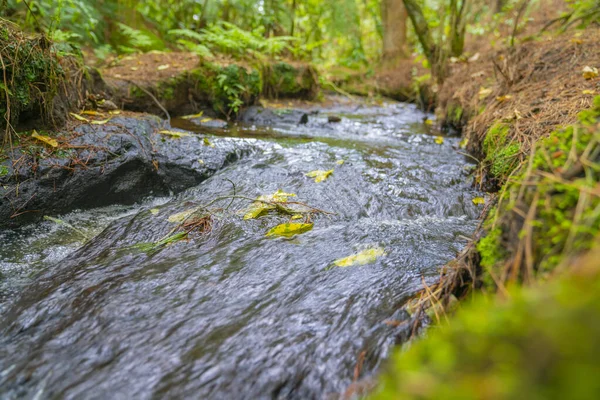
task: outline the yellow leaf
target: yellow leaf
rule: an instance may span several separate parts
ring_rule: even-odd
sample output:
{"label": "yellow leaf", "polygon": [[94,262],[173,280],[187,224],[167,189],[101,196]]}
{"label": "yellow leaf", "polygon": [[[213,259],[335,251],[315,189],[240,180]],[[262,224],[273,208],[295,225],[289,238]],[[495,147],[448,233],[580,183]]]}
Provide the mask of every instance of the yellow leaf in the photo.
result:
{"label": "yellow leaf", "polygon": [[504,102],[511,99],[513,97],[510,95],[503,95],[505,96],[500,96],[496,97],[496,100],[500,102]]}
{"label": "yellow leaf", "polygon": [[201,159],[200,160],[199,158],[198,163],[202,165],[204,164],[204,161]]}
{"label": "yellow leaf", "polygon": [[594,95],[595,93],[595,91],[593,90],[583,90],[582,93],[584,95]]}
{"label": "yellow leaf", "polygon": [[243,218],[245,220],[257,218],[265,213],[270,210],[275,208],[275,206],[266,203],[258,202],[254,202],[248,209]]}
{"label": "yellow leaf", "polygon": [[318,170],[312,171],[306,174],[307,177],[314,178],[316,183],[319,183],[327,179],[334,171],[333,169],[325,171],[326,170]]}
{"label": "yellow leaf", "polygon": [[486,204],[485,203],[485,199],[482,197],[476,197],[472,199],[473,204],[478,205]]}
{"label": "yellow leaf", "polygon": [[111,118],[107,118],[109,119],[101,120],[97,120],[91,121],[91,124],[96,125],[103,125],[109,122]]}
{"label": "yellow leaf", "polygon": [[583,77],[587,80],[598,77],[599,73],[597,68],[593,67],[586,66],[583,70]]}
{"label": "yellow leaf", "polygon": [[338,165],[343,165],[345,162],[345,160],[341,159],[342,160],[337,160],[336,163]]}
{"label": "yellow leaf", "polygon": [[168,217],[168,222],[175,223],[180,223],[187,219],[188,217],[196,211],[196,209],[190,209],[188,210],[174,214]]}
{"label": "yellow leaf", "polygon": [[286,203],[289,197],[295,197],[296,195],[292,193],[286,193],[281,190],[279,190],[271,195],[262,195],[257,198],[258,201],[254,202],[247,210],[244,216],[244,220],[250,219],[257,218],[262,215],[268,211],[277,208],[274,204],[265,203],[267,202]]}
{"label": "yellow leaf", "polygon": [[305,217],[301,214],[296,214],[291,217],[292,220],[296,220],[304,218]]}
{"label": "yellow leaf", "polygon": [[569,41],[572,43],[577,44],[583,44],[583,40],[582,40],[578,38],[573,38]]}
{"label": "yellow leaf", "polygon": [[36,130],[33,130],[32,137],[50,146],[55,148],[58,147],[58,142],[54,139],[44,135],[39,135]]}
{"label": "yellow leaf", "polygon": [[86,122],[90,122],[89,121],[87,118],[83,117],[80,115],[70,112],[72,113],[69,113],[71,116],[80,121]]}
{"label": "yellow leaf", "polygon": [[185,132],[174,131],[168,130],[162,130],[158,133],[178,138],[191,136],[189,133]]}
{"label": "yellow leaf", "polygon": [[345,267],[357,265],[364,265],[372,263],[376,261],[380,257],[385,255],[384,249],[379,247],[367,249],[360,252],[344,258],[339,259],[334,261],[334,265],[341,267]]}
{"label": "yellow leaf", "polygon": [[[286,202],[288,199],[288,197],[296,197],[296,194],[283,192],[282,190],[279,190],[270,196],[269,195],[270,199],[264,199],[268,201],[271,200],[277,202]],[[262,196],[258,198],[262,200]]]}
{"label": "yellow leaf", "polygon": [[425,121],[425,125],[430,126],[432,126],[434,124],[433,120],[429,119],[426,119]]}
{"label": "yellow leaf", "polygon": [[192,119],[199,118],[203,115],[203,111],[200,112],[196,114],[192,115],[189,115],[183,116],[180,118],[185,119]]}
{"label": "yellow leaf", "polygon": [[478,94],[479,94],[479,99],[482,100],[486,98],[492,93],[492,89],[481,87]]}
{"label": "yellow leaf", "polygon": [[100,112],[91,110],[86,110],[81,112],[81,114],[87,115],[98,116],[103,116],[104,114]]}
{"label": "yellow leaf", "polygon": [[204,138],[203,140],[203,144],[206,146],[213,147],[214,149],[215,145],[208,140],[208,138]]}
{"label": "yellow leaf", "polygon": [[157,208],[152,208],[154,209],[150,209],[150,213],[153,215],[155,215],[159,213],[159,209]]}
{"label": "yellow leaf", "polygon": [[469,139],[467,138],[463,138],[465,139],[462,139],[459,145],[460,148],[462,149],[466,148],[469,142]]}
{"label": "yellow leaf", "polygon": [[312,223],[285,223],[276,226],[269,231],[265,236],[275,236],[290,237],[310,231],[313,227]]}
{"label": "yellow leaf", "polygon": [[129,68],[133,71],[137,71],[138,69],[138,67],[131,67]]}
{"label": "yellow leaf", "polygon": [[167,64],[163,65],[161,65],[157,67],[157,70],[165,70],[169,68],[170,66]]}
{"label": "yellow leaf", "polygon": [[117,115],[121,114],[121,111],[119,110],[113,110],[109,111],[109,114],[113,115]]}
{"label": "yellow leaf", "polygon": [[205,118],[200,121],[201,123],[205,123],[210,121],[213,119],[209,118]]}
{"label": "yellow leaf", "polygon": [[435,138],[435,142],[436,144],[440,144],[440,145],[444,143],[444,138],[441,136],[439,136]]}

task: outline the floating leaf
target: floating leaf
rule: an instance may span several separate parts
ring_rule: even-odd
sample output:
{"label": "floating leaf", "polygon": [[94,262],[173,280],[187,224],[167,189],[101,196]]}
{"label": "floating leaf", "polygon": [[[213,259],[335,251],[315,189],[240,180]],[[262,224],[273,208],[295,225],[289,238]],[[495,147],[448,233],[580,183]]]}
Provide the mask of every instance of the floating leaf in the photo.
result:
{"label": "floating leaf", "polygon": [[343,165],[345,162],[345,160],[341,159],[342,160],[337,160],[336,163],[338,165]]}
{"label": "floating leaf", "polygon": [[469,142],[469,139],[467,138],[463,138],[465,139],[462,139],[459,145],[460,148],[462,149],[466,148]]}
{"label": "floating leaf", "polygon": [[345,267],[357,265],[364,265],[372,263],[376,261],[380,256],[386,255],[384,249],[379,247],[375,247],[364,250],[360,252],[344,258],[339,259],[334,261],[334,265],[341,267]]}
{"label": "floating leaf", "polygon": [[440,136],[439,136],[435,138],[435,143],[440,145],[444,143],[444,137]]}
{"label": "floating leaf", "polygon": [[167,218],[168,222],[175,223],[180,223],[184,221],[192,214],[197,210],[195,209],[189,209],[172,215]]}
{"label": "floating leaf", "polygon": [[88,122],[90,121],[86,118],[73,112],[69,113],[72,117],[80,121],[84,122]]}
{"label": "floating leaf", "polygon": [[192,115],[189,115],[183,116],[180,118],[185,119],[194,119],[199,118],[203,115],[203,111],[200,112],[196,114]]}
{"label": "floating leaf", "polygon": [[203,140],[203,144],[206,146],[213,147],[214,149],[215,145],[208,140],[208,138],[204,138]]}
{"label": "floating leaf", "polygon": [[481,87],[478,94],[479,95],[479,99],[482,100],[486,98],[492,93],[492,89]]}
{"label": "floating leaf", "polygon": [[275,236],[290,237],[310,231],[313,227],[313,223],[285,223],[276,226],[269,231],[265,236]]}
{"label": "floating leaf", "polygon": [[597,68],[593,67],[585,66],[582,71],[584,79],[589,80],[598,77],[599,73]]}
{"label": "floating leaf", "polygon": [[307,177],[314,178],[316,183],[319,183],[327,179],[334,171],[333,169],[325,171],[326,170],[318,170],[312,171],[306,174]]}
{"label": "floating leaf", "polygon": [[110,118],[103,120],[95,120],[91,121],[91,124],[96,125],[103,125],[107,123],[112,119]]}
{"label": "floating leaf", "polygon": [[152,208],[154,209],[150,209],[150,213],[153,215],[155,215],[159,213],[159,209],[157,208]]}
{"label": "floating leaf", "polygon": [[58,143],[55,139],[51,138],[48,136],[38,134],[36,130],[33,130],[32,137],[50,146],[55,148],[58,147]]}
{"label": "floating leaf", "polygon": [[185,132],[174,131],[168,130],[162,130],[158,133],[178,138],[191,136],[189,133]]}
{"label": "floating leaf", "polygon": [[157,67],[157,71],[158,69],[159,71],[168,69],[171,66],[167,64],[163,65],[161,65]]}
{"label": "floating leaf", "polygon": [[472,199],[473,204],[477,205],[481,205],[485,204],[485,199],[482,197],[476,197]]}

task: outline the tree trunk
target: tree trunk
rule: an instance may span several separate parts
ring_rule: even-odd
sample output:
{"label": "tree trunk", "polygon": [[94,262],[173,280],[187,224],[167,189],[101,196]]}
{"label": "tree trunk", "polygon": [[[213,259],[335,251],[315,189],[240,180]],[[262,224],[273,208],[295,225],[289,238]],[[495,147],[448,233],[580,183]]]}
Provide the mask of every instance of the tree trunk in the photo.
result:
{"label": "tree trunk", "polygon": [[388,65],[394,65],[400,60],[408,57],[407,34],[407,22],[408,16],[402,0],[381,0],[381,17],[383,28],[383,62]]}

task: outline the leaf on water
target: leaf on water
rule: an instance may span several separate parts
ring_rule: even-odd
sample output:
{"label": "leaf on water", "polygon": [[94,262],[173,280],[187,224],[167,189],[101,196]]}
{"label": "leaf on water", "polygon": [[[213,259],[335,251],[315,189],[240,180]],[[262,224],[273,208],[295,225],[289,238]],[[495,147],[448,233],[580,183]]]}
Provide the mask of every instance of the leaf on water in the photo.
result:
{"label": "leaf on water", "polygon": [[345,162],[345,160],[341,159],[342,160],[337,160],[336,163],[338,165],[343,165]]}
{"label": "leaf on water", "polygon": [[36,130],[33,130],[32,137],[50,146],[55,148],[58,147],[58,143],[55,139],[51,138],[48,136],[38,134]]}
{"label": "leaf on water", "polygon": [[[273,204],[265,203],[268,202],[272,202],[283,203],[287,202],[289,197],[295,197],[296,195],[292,193],[287,193],[279,190],[271,195],[262,195],[257,198],[257,201],[252,204],[247,210],[243,218],[245,220],[250,219],[257,218],[270,210],[278,208]],[[279,204],[279,208],[286,213],[294,213],[288,210]]]}
{"label": "leaf on water", "polygon": [[469,142],[469,139],[467,138],[463,138],[465,139],[462,139],[459,145],[459,146],[461,149],[465,149],[467,146]]}
{"label": "leaf on water", "polygon": [[444,143],[444,137],[440,136],[439,136],[435,138],[435,143],[440,145]]}
{"label": "leaf on water", "polygon": [[80,121],[84,122],[88,122],[90,121],[86,118],[73,112],[69,113],[72,117]]}
{"label": "leaf on water", "polygon": [[593,67],[585,66],[587,67],[584,67],[582,72],[584,79],[589,80],[595,78],[599,76],[599,73],[597,68]]}
{"label": "leaf on water", "polygon": [[334,265],[340,267],[345,267],[357,265],[364,265],[372,263],[376,261],[380,257],[386,254],[383,248],[379,247],[375,247],[364,250],[360,252],[344,258],[338,259],[334,261]]}
{"label": "leaf on water", "polygon": [[168,130],[162,130],[158,132],[161,134],[162,134],[177,138],[192,136],[189,133],[185,132],[174,131]]}
{"label": "leaf on water", "polygon": [[478,94],[479,95],[479,99],[482,100],[486,98],[492,93],[492,89],[481,87]]}
{"label": "leaf on water", "polygon": [[477,205],[481,205],[485,204],[485,199],[482,197],[476,197],[472,199],[473,204]]}
{"label": "leaf on water", "polygon": [[290,237],[310,231],[313,227],[313,223],[285,223],[276,226],[269,231],[265,236],[273,236]]}
{"label": "leaf on water", "polygon": [[292,220],[297,220],[302,219],[305,217],[301,214],[296,214],[291,217]]}
{"label": "leaf on water", "polygon": [[197,210],[195,209],[189,209],[172,215],[167,218],[168,222],[175,223],[180,223],[184,221],[192,214]]}
{"label": "leaf on water", "polygon": [[334,171],[333,169],[325,171],[326,170],[318,170],[312,171],[306,174],[307,177],[314,178],[316,183],[319,183],[327,179]]}
{"label": "leaf on water", "polygon": [[204,138],[203,140],[203,144],[206,146],[213,147],[214,149],[215,145],[208,140],[208,138]]}
{"label": "leaf on water", "polygon": [[185,119],[194,119],[202,117],[203,113],[203,111],[202,111],[196,114],[192,115],[190,115],[183,116],[180,118]]}
{"label": "leaf on water", "polygon": [[245,220],[257,218],[265,213],[270,210],[275,208],[275,206],[266,203],[258,202],[254,202],[248,209],[245,214],[243,218]]}
{"label": "leaf on water", "polygon": [[164,64],[166,65],[161,65],[157,67],[157,71],[158,69],[159,71],[168,69],[171,66],[168,64]]}
{"label": "leaf on water", "polygon": [[103,125],[107,123],[112,119],[110,118],[103,120],[95,120],[91,121],[91,124],[96,125]]}
{"label": "leaf on water", "polygon": [[82,111],[81,114],[95,116],[103,116],[104,114],[100,112],[91,110],[84,110],[86,111]]}
{"label": "leaf on water", "polygon": [[260,201],[261,200],[280,202],[285,202],[287,201],[289,197],[296,197],[296,194],[292,193],[288,193],[284,192],[280,189],[272,195],[271,196],[267,196],[267,198],[263,198],[263,196],[259,197]]}
{"label": "leaf on water", "polygon": [[159,213],[159,209],[157,208],[152,208],[154,209],[150,209],[150,213],[153,215],[155,215]]}

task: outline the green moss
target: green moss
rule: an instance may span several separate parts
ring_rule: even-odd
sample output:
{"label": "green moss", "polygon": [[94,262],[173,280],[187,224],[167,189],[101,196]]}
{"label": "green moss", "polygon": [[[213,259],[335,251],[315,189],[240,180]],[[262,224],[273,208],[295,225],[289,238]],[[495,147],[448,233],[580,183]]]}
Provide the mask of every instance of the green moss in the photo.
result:
{"label": "green moss", "polygon": [[486,236],[479,241],[477,245],[477,249],[480,255],[481,259],[480,263],[482,267],[489,268],[493,267],[498,261],[503,259],[505,252],[501,245],[501,240],[502,230],[499,228],[494,228],[488,232]]}
{"label": "green moss", "polygon": [[290,64],[283,62],[279,62],[274,64],[263,67],[263,92],[266,96],[277,98],[281,97],[313,99],[318,92],[318,79],[316,71],[310,65],[304,65],[296,67]]}
{"label": "green moss", "polygon": [[492,177],[503,181],[511,174],[518,165],[520,161],[519,157],[521,150],[519,143],[509,140],[510,125],[498,122],[488,130],[483,143],[483,147],[486,157],[484,161],[488,167],[488,171]]}
{"label": "green moss", "polygon": [[8,175],[9,171],[8,167],[4,165],[0,165],[0,177],[2,177]]}
{"label": "green moss", "polygon": [[371,398],[380,400],[395,399],[540,399],[596,399],[600,391],[600,363],[600,278],[574,277],[531,289],[513,288],[507,301],[499,302],[491,297],[480,296],[453,316],[450,324],[430,331],[424,339],[413,344],[408,351],[396,351],[381,380],[380,388]]}

